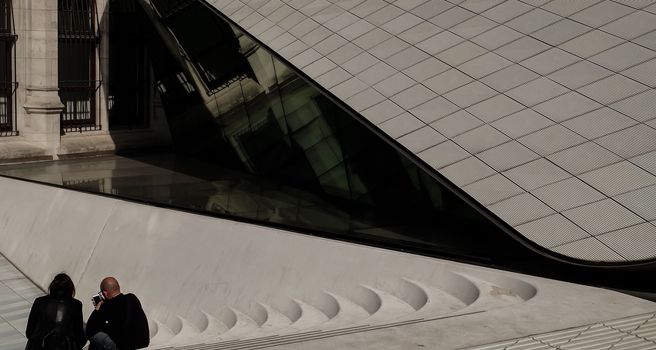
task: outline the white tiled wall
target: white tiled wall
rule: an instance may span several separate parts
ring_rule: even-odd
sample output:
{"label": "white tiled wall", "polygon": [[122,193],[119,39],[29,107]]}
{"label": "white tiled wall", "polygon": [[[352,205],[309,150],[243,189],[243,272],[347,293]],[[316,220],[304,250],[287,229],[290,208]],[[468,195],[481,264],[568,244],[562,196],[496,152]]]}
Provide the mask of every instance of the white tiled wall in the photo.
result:
{"label": "white tiled wall", "polygon": [[636,260],[656,257],[656,0],[231,0],[208,1],[322,85],[518,230],[538,244],[573,257],[590,260]]}

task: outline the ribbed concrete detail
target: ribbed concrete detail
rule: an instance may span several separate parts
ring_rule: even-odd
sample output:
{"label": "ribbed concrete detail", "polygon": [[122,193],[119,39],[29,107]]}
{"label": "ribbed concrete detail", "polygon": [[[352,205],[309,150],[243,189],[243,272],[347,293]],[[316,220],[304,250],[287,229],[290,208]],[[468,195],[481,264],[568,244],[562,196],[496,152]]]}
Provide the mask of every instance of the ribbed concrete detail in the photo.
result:
{"label": "ribbed concrete detail", "polygon": [[321,337],[337,335],[341,332],[357,332],[398,323],[402,324],[443,317],[450,317],[488,311],[495,309],[516,306],[532,298],[537,292],[534,286],[518,280],[508,280],[502,285],[482,279],[455,275],[444,287],[428,282],[411,282],[405,279],[389,284],[402,287],[397,290],[388,290],[362,285],[349,288],[340,287],[343,294],[323,290],[318,297],[308,299],[321,300],[317,306],[294,298],[278,309],[266,304],[258,303],[254,313],[248,314],[232,307],[225,310],[223,321],[209,313],[203,312],[206,318],[194,323],[175,315],[166,316],[167,324],[154,320],[152,327],[152,348],[175,347],[179,344],[203,343],[229,344],[243,344],[262,337],[275,336],[277,341],[293,342],[300,333],[303,340],[309,340],[314,336]]}
{"label": "ribbed concrete detail", "polygon": [[329,320],[329,316],[323,313],[322,311],[315,307],[297,299],[294,299],[294,301],[299,307],[299,315],[290,327],[291,330],[301,330],[309,328],[317,324],[323,324]]}
{"label": "ribbed concrete detail", "polygon": [[656,314],[650,313],[641,315],[569,329],[522,338],[486,345],[468,348],[470,350],[526,350],[539,349],[550,350],[554,349],[567,350],[571,349],[608,350],[612,349],[623,350],[641,350],[656,349]]}
{"label": "ribbed concrete detail", "polygon": [[[382,342],[401,349],[423,344],[430,348],[455,349],[536,334],[649,312],[656,313],[656,304],[615,292],[343,242],[139,204],[0,177],[0,248],[3,254],[31,279],[9,277],[1,281],[11,298],[17,293],[18,307],[9,302],[5,314],[0,299],[0,317],[7,322],[8,339],[20,340],[31,299],[42,293],[30,280],[45,289],[55,273],[66,271],[76,283],[77,296],[83,301],[86,318],[91,310],[90,296],[97,292],[100,280],[107,275],[117,276],[124,292],[133,292],[139,297],[149,317],[153,348],[180,347],[196,344],[227,348],[254,348],[280,346],[291,349],[304,348],[310,340],[313,349],[362,348]],[[648,337],[652,330],[644,326],[634,332]],[[634,327],[631,322],[616,327]]]}
{"label": "ribbed concrete detail", "polygon": [[[430,297],[443,292],[428,291],[414,283],[416,290],[405,298],[401,299],[382,291],[369,288],[374,293],[368,301],[371,315],[360,314],[366,318],[360,325],[336,322],[329,326],[328,317],[322,311],[298,300],[292,302],[299,307],[292,323],[288,315],[262,304],[264,323],[258,325],[256,320],[234,310],[231,328],[207,313],[199,325],[179,317],[171,317],[167,325],[151,318],[152,348],[165,348],[185,350],[234,349],[257,349],[296,344],[301,342],[316,341],[344,335],[363,333],[391,327],[405,326],[430,321],[429,317],[418,317],[427,314]],[[476,350],[563,349],[587,349],[591,350],[614,349],[656,349],[656,314],[651,313],[580,327],[472,348]],[[22,350],[26,342],[24,331],[32,301],[43,292],[0,255],[0,335],[0,350]],[[343,307],[354,307],[355,303],[337,297]],[[447,313],[449,318],[483,311],[468,312]],[[420,306],[410,299],[416,298],[419,293]],[[331,313],[332,319],[338,319],[337,314]],[[326,327],[313,327],[320,324]],[[484,282],[479,280],[478,286]]]}
{"label": "ribbed concrete detail", "polygon": [[154,344],[168,342],[175,337],[175,333],[162,323],[149,317],[149,327],[151,334],[151,343]]}
{"label": "ribbed concrete detail", "polygon": [[614,261],[651,259],[656,256],[655,196],[656,180],[656,90],[656,2],[652,0],[625,1],[515,0],[208,0],[210,4],[237,23],[457,185],[528,238],[559,253],[586,260]]}

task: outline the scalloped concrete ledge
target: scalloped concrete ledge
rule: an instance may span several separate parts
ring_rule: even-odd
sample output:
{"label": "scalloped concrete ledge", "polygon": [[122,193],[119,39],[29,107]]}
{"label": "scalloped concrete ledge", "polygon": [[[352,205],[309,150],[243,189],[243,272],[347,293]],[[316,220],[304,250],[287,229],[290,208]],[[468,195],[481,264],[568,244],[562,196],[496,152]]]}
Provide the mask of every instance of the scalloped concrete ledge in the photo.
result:
{"label": "scalloped concrete ledge", "polygon": [[273,336],[296,340],[284,346],[297,347],[299,341],[315,341],[317,346],[344,348],[407,348],[418,344],[443,349],[456,349],[655,311],[656,304],[614,292],[346,243],[144,205],[0,177],[0,251],[41,287],[45,287],[55,273],[65,270],[75,279],[87,316],[91,306],[87,298],[97,290],[100,279],[107,275],[117,276],[125,291],[137,293],[149,314],[154,347],[250,340],[249,346],[266,343]]}

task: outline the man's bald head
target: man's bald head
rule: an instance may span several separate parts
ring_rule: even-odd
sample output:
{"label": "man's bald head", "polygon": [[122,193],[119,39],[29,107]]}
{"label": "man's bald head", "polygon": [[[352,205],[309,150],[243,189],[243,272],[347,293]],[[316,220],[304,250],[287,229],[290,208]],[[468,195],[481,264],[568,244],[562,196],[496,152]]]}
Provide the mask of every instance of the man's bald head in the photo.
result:
{"label": "man's bald head", "polygon": [[110,299],[117,295],[121,293],[119,284],[117,280],[113,277],[105,277],[101,282],[100,287],[101,291],[107,292],[106,293],[105,298],[106,296],[109,300]]}

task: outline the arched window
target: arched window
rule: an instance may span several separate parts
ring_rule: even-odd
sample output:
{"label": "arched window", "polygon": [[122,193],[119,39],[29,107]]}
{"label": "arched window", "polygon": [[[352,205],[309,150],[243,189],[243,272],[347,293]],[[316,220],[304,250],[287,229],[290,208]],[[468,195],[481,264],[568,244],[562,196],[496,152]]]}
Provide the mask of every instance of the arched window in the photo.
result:
{"label": "arched window", "polygon": [[61,126],[64,131],[71,131],[94,130],[100,129],[100,124],[97,117],[96,94],[100,83],[96,78],[96,54],[99,37],[97,30],[97,14],[95,0],[58,0],[58,28],[59,46],[58,63],[59,95],[65,106],[61,116]]}
{"label": "arched window", "polygon": [[0,136],[9,136],[17,134],[16,127],[14,110],[15,102],[15,93],[16,85],[13,66],[15,62],[14,50],[13,50],[16,37],[14,33],[11,0],[0,0]]}

